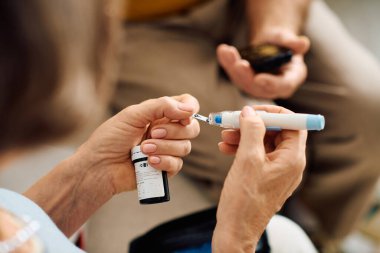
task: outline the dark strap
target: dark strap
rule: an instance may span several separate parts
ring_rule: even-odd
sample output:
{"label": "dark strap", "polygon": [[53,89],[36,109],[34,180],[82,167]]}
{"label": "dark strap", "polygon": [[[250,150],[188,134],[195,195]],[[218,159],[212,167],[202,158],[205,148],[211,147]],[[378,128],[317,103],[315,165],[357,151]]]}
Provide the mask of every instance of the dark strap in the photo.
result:
{"label": "dark strap", "polygon": [[269,253],[271,252],[269,243],[268,238],[266,231],[265,230],[261,237],[256,248],[256,253]]}
{"label": "dark strap", "polygon": [[[202,211],[176,219],[170,221],[156,227],[149,231],[145,234],[135,239],[131,242],[129,252],[132,253],[138,253],[155,252],[166,253],[205,252],[210,252],[212,236],[216,223],[216,207]],[[256,253],[269,253],[270,249],[265,231],[257,247]]]}

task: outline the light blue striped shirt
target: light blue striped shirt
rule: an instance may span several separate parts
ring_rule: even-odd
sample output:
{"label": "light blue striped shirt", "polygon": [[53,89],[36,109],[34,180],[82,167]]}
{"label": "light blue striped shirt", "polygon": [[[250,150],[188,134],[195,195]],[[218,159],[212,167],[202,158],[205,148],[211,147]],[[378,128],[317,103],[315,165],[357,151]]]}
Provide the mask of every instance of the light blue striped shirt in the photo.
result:
{"label": "light blue striped shirt", "polygon": [[43,253],[85,253],[74,245],[72,243],[58,228],[46,213],[39,206],[29,199],[15,192],[0,188],[0,207],[10,212],[18,217],[23,217],[28,216],[33,220],[38,222],[40,226],[35,235],[41,240],[44,249]]}

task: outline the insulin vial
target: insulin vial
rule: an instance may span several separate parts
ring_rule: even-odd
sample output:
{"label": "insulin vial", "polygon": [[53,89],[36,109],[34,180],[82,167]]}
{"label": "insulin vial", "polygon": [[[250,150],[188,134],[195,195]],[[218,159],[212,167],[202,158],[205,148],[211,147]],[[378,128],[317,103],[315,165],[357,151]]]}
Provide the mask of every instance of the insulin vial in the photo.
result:
{"label": "insulin vial", "polygon": [[148,156],[142,153],[140,146],[137,146],[132,149],[131,153],[132,157],[132,162],[134,165],[136,177],[138,196],[140,204],[153,204],[165,202],[170,200],[169,190],[168,185],[167,172],[155,169],[149,165],[148,160]]}

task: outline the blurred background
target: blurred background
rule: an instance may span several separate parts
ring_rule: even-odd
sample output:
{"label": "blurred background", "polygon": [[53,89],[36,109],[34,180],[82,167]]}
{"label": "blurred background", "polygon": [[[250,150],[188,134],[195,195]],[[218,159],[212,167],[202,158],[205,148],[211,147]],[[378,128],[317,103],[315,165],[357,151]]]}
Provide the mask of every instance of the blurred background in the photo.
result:
{"label": "blurred background", "polygon": [[[327,0],[327,2],[340,18],[352,35],[367,48],[380,60],[380,0]],[[114,209],[128,209],[128,213],[140,208],[137,202],[137,197],[135,193],[130,193],[117,197],[126,203],[128,198],[136,200],[128,206],[116,204],[121,201],[113,200],[99,211],[86,227],[90,230],[91,237],[88,242],[88,249],[90,253],[99,252],[91,242],[99,240],[104,240],[104,233],[97,234],[96,231],[110,231],[108,240],[110,244],[108,252],[125,252],[127,243],[129,239],[143,232],[147,228],[160,222],[153,216],[146,221],[143,227],[136,224],[125,224],[118,218],[111,220],[109,218]],[[76,145],[63,145],[61,146],[46,146],[22,159],[15,162],[9,165],[12,170],[5,170],[0,173],[0,186],[6,188],[21,192],[25,190],[39,178],[45,174],[56,164],[74,152]],[[366,217],[363,217],[363,221],[359,229],[353,233],[342,245],[343,252],[351,253],[371,253],[380,252],[380,209],[380,186],[375,197],[374,195],[373,207]],[[203,194],[199,193],[199,198],[194,200],[200,204],[195,207],[191,205],[191,201],[187,200],[183,201],[182,205],[188,205],[187,211],[195,210],[200,207],[206,207],[210,204],[201,198]],[[181,187],[188,182],[183,178],[179,178],[171,182],[171,187],[174,194],[176,187]],[[121,242],[112,242],[112,233],[125,233],[125,241]],[[162,215],[159,219],[166,218]],[[176,197],[177,201],[182,198]],[[124,248],[125,250],[120,251],[120,248]],[[29,167],[29,171],[24,169]],[[179,212],[178,215],[183,214]]]}
{"label": "blurred background", "polygon": [[360,1],[352,0],[328,0],[326,1],[332,9],[336,12],[352,35],[360,42],[373,52],[376,57],[380,60],[380,18],[379,14],[380,8],[380,1],[376,0],[364,0]]}

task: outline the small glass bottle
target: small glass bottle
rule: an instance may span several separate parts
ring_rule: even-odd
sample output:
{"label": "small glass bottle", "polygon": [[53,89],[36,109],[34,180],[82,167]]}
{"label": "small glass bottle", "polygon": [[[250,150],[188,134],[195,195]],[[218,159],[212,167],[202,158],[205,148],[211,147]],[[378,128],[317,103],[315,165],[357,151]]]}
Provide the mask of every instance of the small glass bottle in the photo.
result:
{"label": "small glass bottle", "polygon": [[140,204],[153,204],[165,202],[169,201],[170,199],[169,189],[168,185],[167,172],[158,170],[149,165],[148,160],[148,156],[141,152],[141,146],[137,146],[132,149],[131,153],[132,159],[132,163],[134,164],[136,177],[137,187],[139,200]]}

